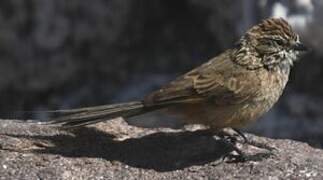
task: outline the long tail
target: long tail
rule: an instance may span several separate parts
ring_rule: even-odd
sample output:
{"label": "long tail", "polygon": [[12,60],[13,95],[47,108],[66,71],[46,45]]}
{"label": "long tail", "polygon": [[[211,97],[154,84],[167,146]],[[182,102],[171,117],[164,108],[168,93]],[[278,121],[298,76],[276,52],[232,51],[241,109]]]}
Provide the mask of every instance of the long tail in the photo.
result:
{"label": "long tail", "polygon": [[69,128],[83,126],[100,122],[119,117],[127,118],[142,114],[147,112],[152,111],[159,108],[149,108],[145,107],[143,103],[139,101],[124,103],[108,105],[90,107],[86,108],[73,109],[69,110],[58,110],[52,112],[60,114],[57,118],[54,118],[43,124],[55,124],[60,125],[65,128]]}

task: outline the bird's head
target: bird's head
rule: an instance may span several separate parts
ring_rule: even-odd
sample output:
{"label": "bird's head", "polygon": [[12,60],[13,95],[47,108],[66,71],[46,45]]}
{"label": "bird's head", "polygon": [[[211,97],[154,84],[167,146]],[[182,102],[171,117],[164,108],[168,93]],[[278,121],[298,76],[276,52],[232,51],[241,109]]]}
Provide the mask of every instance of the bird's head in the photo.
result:
{"label": "bird's head", "polygon": [[270,19],[263,20],[260,24],[256,25],[249,29],[239,42],[241,47],[251,52],[255,55],[258,56],[262,64],[270,68],[279,65],[283,64],[291,66],[297,60],[299,55],[301,51],[306,51],[306,47],[300,42],[299,35],[296,34],[288,23],[288,22],[281,18],[268,18]]}

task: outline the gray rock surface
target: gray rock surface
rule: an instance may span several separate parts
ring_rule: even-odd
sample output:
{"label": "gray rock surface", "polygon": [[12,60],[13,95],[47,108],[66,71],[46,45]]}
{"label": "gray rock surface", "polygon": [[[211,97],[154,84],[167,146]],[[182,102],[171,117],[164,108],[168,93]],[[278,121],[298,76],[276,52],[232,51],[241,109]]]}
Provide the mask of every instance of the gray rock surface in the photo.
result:
{"label": "gray rock surface", "polygon": [[[268,158],[262,158],[257,161],[230,163],[226,160],[222,163],[222,156],[233,150],[218,139],[208,135],[195,127],[189,127],[186,131],[161,128],[157,129],[146,129],[129,126],[119,118],[110,122],[72,130],[60,130],[56,128],[5,120],[0,121],[0,179],[279,179],[323,179],[323,150],[313,148],[306,144],[289,140],[276,140],[259,137],[249,134],[247,135],[249,139],[266,144],[277,149],[274,155]],[[250,156],[259,157],[265,150],[248,145],[239,143],[238,147]]]}

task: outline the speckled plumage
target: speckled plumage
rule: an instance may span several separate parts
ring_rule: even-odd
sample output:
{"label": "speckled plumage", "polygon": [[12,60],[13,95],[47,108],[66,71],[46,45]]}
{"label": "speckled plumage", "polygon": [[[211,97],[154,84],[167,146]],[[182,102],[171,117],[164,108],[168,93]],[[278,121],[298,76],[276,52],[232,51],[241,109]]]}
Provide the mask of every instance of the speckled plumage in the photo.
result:
{"label": "speckled plumage", "polygon": [[238,42],[235,48],[227,50],[199,67],[196,68],[165,86],[149,95],[142,101],[69,110],[57,111],[66,114],[62,116],[54,119],[49,123],[60,124],[67,127],[79,126],[96,123],[120,116],[125,118],[160,109],[164,109],[168,113],[173,114],[186,123],[192,123],[203,124],[215,129],[219,129],[227,127],[240,128],[254,121],[269,110],[277,101],[281,95],[288,80],[290,70],[298,55],[298,51],[305,49],[299,41],[298,35],[294,32],[289,24],[284,19],[270,18],[251,28],[246,33]]}

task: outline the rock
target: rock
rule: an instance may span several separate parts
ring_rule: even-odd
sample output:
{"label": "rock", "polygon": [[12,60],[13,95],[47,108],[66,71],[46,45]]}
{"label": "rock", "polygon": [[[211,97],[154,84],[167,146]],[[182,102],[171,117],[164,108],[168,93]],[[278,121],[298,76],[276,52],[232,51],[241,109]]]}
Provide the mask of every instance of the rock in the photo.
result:
{"label": "rock", "polygon": [[[257,161],[235,162],[222,161],[222,157],[233,149],[222,141],[209,135],[202,130],[190,127],[185,130],[173,130],[164,128],[154,129],[146,129],[130,126],[120,119],[116,119],[106,123],[101,123],[95,126],[84,127],[72,130],[64,130],[51,127],[28,123],[19,123],[19,121],[0,120],[0,173],[1,179],[225,179],[273,179],[277,178],[286,179],[323,179],[323,150],[313,148],[306,144],[289,140],[275,140],[256,136],[251,134],[247,134],[248,139],[266,144],[276,149],[273,156],[267,158],[263,157]],[[239,143],[238,147],[253,158],[266,151],[249,145]]]}

